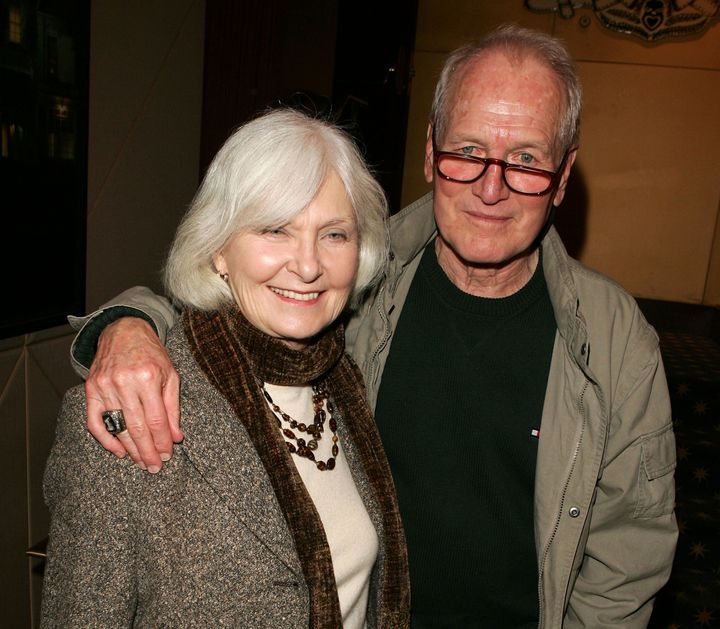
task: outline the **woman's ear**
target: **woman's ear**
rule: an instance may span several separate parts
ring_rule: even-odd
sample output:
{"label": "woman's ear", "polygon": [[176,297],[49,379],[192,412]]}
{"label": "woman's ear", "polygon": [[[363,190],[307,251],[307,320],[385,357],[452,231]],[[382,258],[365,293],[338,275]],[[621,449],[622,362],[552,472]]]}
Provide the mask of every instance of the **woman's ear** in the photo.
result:
{"label": "woman's ear", "polygon": [[212,261],[214,269],[218,274],[222,276],[227,274],[227,265],[224,256],[221,252],[216,252],[212,257]]}

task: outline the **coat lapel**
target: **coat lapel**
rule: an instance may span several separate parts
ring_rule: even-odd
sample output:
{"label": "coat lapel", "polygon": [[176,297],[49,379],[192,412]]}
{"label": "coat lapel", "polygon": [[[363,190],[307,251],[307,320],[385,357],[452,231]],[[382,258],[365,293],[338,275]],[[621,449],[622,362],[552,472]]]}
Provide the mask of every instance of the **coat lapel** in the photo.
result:
{"label": "coat lapel", "polygon": [[242,525],[249,530],[293,572],[302,580],[302,570],[292,537],[269,478],[244,426],[237,419],[227,401],[210,383],[192,358],[184,338],[181,334],[170,346],[181,377],[181,407],[183,411],[183,430],[185,438],[180,447],[203,478],[226,503]]}

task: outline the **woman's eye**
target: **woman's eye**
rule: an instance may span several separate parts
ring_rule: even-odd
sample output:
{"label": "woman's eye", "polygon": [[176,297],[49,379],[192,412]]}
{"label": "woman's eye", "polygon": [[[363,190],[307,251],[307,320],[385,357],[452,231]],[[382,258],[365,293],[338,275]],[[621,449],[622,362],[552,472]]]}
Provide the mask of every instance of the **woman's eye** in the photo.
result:
{"label": "woman's eye", "polygon": [[276,236],[281,235],[285,233],[285,231],[283,227],[273,227],[271,228],[266,228],[261,231],[261,234],[266,235],[272,236]]}
{"label": "woman's eye", "polygon": [[475,149],[475,147],[471,146],[466,146],[461,149],[461,153],[468,155],[472,154]]}
{"label": "woman's eye", "polygon": [[333,231],[327,233],[326,236],[329,240],[337,242],[343,242],[348,240],[348,237],[346,233],[341,231]]}

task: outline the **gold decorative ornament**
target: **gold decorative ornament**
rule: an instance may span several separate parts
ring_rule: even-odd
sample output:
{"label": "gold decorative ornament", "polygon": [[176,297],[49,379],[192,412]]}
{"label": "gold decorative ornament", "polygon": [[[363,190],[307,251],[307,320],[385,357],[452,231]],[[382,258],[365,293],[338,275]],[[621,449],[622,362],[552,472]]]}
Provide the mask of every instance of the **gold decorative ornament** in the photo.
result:
{"label": "gold decorative ornament", "polygon": [[561,0],[524,0],[525,8],[535,12],[554,12],[564,19],[572,19],[577,9],[590,8],[600,23],[605,27],[622,33],[634,35],[649,41],[654,41],[668,37],[676,37],[692,35],[706,30],[711,23],[720,19],[720,0],[587,0],[583,1]]}

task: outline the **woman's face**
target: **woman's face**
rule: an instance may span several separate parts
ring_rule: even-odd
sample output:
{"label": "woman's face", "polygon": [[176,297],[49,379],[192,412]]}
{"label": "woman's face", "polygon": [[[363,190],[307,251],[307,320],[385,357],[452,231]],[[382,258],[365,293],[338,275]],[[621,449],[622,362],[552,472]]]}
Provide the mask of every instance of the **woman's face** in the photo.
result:
{"label": "woman's face", "polygon": [[354,211],[339,177],[333,171],[326,180],[313,201],[289,223],[261,231],[236,233],[214,257],[214,264],[220,274],[228,273],[228,282],[235,300],[241,311],[252,325],[269,335],[280,339],[292,348],[299,349],[340,315],[352,291],[358,267],[359,244]]}

